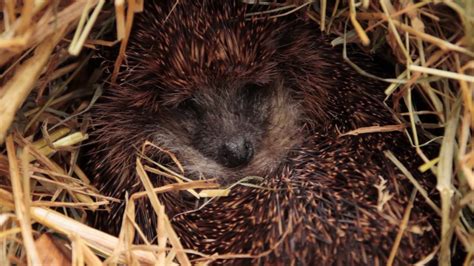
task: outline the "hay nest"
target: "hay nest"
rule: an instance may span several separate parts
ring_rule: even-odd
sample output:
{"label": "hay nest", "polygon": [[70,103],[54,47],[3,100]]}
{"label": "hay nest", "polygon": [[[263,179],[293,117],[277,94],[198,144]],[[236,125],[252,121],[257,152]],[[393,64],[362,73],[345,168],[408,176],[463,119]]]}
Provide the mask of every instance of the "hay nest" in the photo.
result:
{"label": "hay nest", "polygon": [[[190,264],[188,254],[196,251],[183,250],[156,195],[167,191],[187,189],[197,194],[196,189],[209,188],[210,184],[200,181],[180,183],[152,189],[145,170],[139,162],[137,170],[147,190],[129,197],[121,234],[117,238],[84,225],[87,211],[107,210],[107,204],[115,199],[102,196],[90,183],[89,179],[77,163],[81,143],[86,140],[90,122],[88,112],[102,92],[99,70],[90,71],[87,66],[99,45],[121,45],[117,66],[123,58],[134,15],[143,8],[143,0],[116,0],[114,5],[105,5],[105,0],[33,1],[0,1],[0,261],[13,263],[95,265],[101,264],[103,259],[110,263],[127,263]],[[282,16],[294,12],[303,13],[318,24],[321,31],[338,35],[333,41],[334,46],[357,42],[367,53],[388,46],[392,49],[385,52],[397,65],[398,75],[387,81],[386,95],[395,103],[393,107],[408,126],[406,132],[413,145],[413,152],[418,154],[425,163],[419,167],[421,171],[431,171],[437,178],[437,185],[441,198],[440,206],[435,206],[442,220],[440,247],[437,252],[442,263],[448,263],[450,256],[450,241],[455,235],[467,252],[466,265],[470,264],[474,251],[474,239],[472,215],[474,208],[474,154],[471,137],[474,120],[474,0],[447,1],[371,1],[363,0],[327,1],[323,0],[313,2],[291,1],[285,4],[274,5],[270,16]],[[132,235],[141,232],[134,222],[134,199],[149,196],[160,222],[158,244],[132,245]],[[427,143],[419,139],[417,130],[420,126],[425,128],[430,142],[438,142],[441,147],[437,158],[428,158],[420,148]],[[414,105],[413,94],[420,95],[425,103],[421,109]],[[104,32],[116,31],[116,40],[104,40]],[[210,190],[198,190],[210,196],[228,191]],[[362,74],[372,76],[360,66],[352,65]],[[215,260],[213,256],[198,254],[208,261]]]}

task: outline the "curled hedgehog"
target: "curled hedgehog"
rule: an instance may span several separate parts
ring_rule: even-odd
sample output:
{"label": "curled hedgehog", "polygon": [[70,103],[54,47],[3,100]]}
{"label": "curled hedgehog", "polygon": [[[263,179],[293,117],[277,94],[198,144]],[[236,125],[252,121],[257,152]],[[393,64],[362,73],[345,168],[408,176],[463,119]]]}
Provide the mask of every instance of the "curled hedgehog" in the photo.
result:
{"label": "curled hedgehog", "polygon": [[[236,186],[228,197],[219,197],[197,210],[195,201],[184,192],[159,195],[184,247],[208,254],[253,254],[255,258],[236,259],[225,262],[236,264],[256,263],[344,265],[379,265],[387,261],[414,187],[383,153],[389,150],[413,172],[430,194],[434,194],[431,178],[416,172],[418,162],[402,132],[379,132],[356,135],[340,134],[363,127],[392,125],[397,123],[383,103],[385,84],[362,76],[342,60],[340,50],[330,46],[328,38],[317,32],[315,26],[301,18],[290,17],[257,19],[245,15],[249,7],[239,1],[184,1],[146,1],[144,12],[137,15],[117,84],[108,86],[105,97],[93,110],[95,129],[93,133],[94,144],[89,154],[89,169],[93,175],[95,184],[103,194],[125,201],[125,195],[144,190],[135,172],[136,148],[147,140],[177,155],[187,177],[192,179],[209,178],[216,179],[224,186],[248,176],[259,176],[263,178],[259,188]],[[434,251],[438,238],[439,218],[418,194],[406,230],[398,248],[395,263],[401,265],[415,263]],[[118,234],[124,207],[123,203],[113,205],[111,214],[94,214],[94,224],[103,230]],[[157,218],[148,202],[143,200],[136,210],[137,222],[150,240],[155,239]],[[375,73],[381,73],[382,65],[352,48],[349,54],[352,60]],[[171,160],[155,151],[147,155],[167,167],[178,170]],[[156,187],[173,182],[166,177],[154,176],[152,181]]]}

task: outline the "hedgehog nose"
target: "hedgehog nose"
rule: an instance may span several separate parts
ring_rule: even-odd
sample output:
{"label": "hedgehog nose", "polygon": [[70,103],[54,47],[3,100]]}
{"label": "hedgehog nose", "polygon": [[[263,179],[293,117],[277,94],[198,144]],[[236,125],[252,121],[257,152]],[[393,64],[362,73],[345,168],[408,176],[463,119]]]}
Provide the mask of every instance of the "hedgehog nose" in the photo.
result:
{"label": "hedgehog nose", "polygon": [[248,163],[252,159],[254,151],[252,143],[243,137],[235,137],[225,142],[219,149],[219,162],[223,165],[227,167],[232,168],[244,165]]}

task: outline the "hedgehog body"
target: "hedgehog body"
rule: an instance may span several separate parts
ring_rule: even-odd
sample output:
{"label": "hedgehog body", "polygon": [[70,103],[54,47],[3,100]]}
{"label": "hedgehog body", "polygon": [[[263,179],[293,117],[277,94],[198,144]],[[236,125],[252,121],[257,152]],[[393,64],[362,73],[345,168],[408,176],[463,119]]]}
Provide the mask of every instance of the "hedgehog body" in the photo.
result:
{"label": "hedgehog body", "polygon": [[[175,1],[147,1],[144,13],[137,16],[129,43],[126,62],[120,74],[118,83],[108,88],[105,99],[95,107],[94,116],[96,126],[95,145],[90,154],[90,168],[95,177],[95,183],[105,195],[124,200],[125,195],[144,190],[135,172],[136,148],[147,140],[176,155],[184,168],[184,174],[192,179],[215,178],[225,185],[247,176],[262,176],[261,188],[235,187],[229,196],[216,199],[196,210],[196,202],[181,192],[159,195],[184,246],[208,254],[250,254],[254,257],[229,261],[239,265],[251,261],[263,263],[336,264],[382,264],[388,258],[413,191],[412,185],[384,155],[384,151],[390,150],[410,169],[415,169],[417,162],[402,132],[360,134],[356,136],[340,134],[362,127],[391,125],[396,123],[383,104],[383,84],[360,75],[342,61],[340,50],[330,46],[327,38],[318,33],[314,25],[297,18],[259,19],[245,16],[248,7],[236,1],[184,1],[173,6]],[[434,250],[437,241],[436,231],[439,221],[421,197],[417,197],[398,250],[396,262],[401,265],[416,262]],[[142,201],[137,208],[137,221],[151,241],[155,237],[156,217],[148,202]],[[112,233],[118,233],[124,204],[115,204],[112,214],[96,215],[95,225]],[[350,55],[358,64],[380,73],[380,65],[353,49]],[[173,169],[179,170],[170,159],[156,152],[150,152],[149,157]],[[157,186],[173,182],[165,177],[153,175],[153,184]],[[419,175],[421,182],[428,189],[431,178]]]}

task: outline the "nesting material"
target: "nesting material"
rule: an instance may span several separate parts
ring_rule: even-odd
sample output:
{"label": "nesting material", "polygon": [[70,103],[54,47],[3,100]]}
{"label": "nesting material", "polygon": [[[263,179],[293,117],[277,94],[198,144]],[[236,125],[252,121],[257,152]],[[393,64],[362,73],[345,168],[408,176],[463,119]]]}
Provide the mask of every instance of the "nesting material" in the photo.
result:
{"label": "nesting material", "polygon": [[[50,262],[52,258],[43,257],[54,247],[53,261],[67,261],[75,265],[98,265],[104,260],[110,263],[141,263],[162,265],[191,264],[189,254],[198,255],[201,263],[234,256],[205,254],[183,249],[156,194],[186,189],[196,197],[225,196],[230,191],[218,188],[212,182],[188,180],[157,165],[143,164],[147,159],[137,155],[137,173],[147,190],[129,197],[119,238],[111,236],[83,224],[89,211],[105,211],[108,203],[118,200],[102,196],[90,183],[90,179],[78,165],[80,146],[91,130],[88,111],[103,91],[98,72],[88,73],[85,68],[100,45],[120,45],[115,71],[111,74],[111,82],[115,81],[119,67],[123,61],[135,14],[143,10],[143,0],[117,0],[107,6],[104,0],[48,1],[23,1],[5,0],[0,3],[0,237],[0,261],[37,264]],[[474,1],[387,1],[330,1],[322,0],[314,2],[290,1],[286,4],[275,4],[271,11],[257,15],[282,16],[294,12],[300,12],[315,21],[315,29],[339,36],[332,41],[334,45],[357,43],[368,53],[386,44],[392,49],[386,52],[397,65],[398,76],[387,80],[386,96],[391,99],[403,125],[363,128],[345,134],[364,134],[372,132],[404,131],[413,145],[413,150],[425,163],[419,167],[421,171],[431,171],[436,177],[441,199],[439,206],[429,197],[413,177],[391,153],[386,155],[411,181],[442,220],[440,248],[422,262],[427,262],[436,255],[444,265],[451,259],[450,242],[456,236],[467,253],[464,264],[468,266],[474,255],[473,215],[474,209],[474,152],[472,148],[472,131],[474,124]],[[134,220],[134,200],[148,196],[159,221],[158,244],[133,245],[132,241],[136,235],[146,240]],[[426,140],[441,144],[437,158],[429,158],[420,148],[428,142],[419,138],[419,127],[427,129]],[[153,189],[147,173],[161,174],[176,179],[176,184]],[[389,258],[389,264],[396,255],[397,245],[406,229],[406,218],[401,223],[398,236]],[[105,39],[103,33],[113,28],[117,39]],[[413,102],[415,93],[426,103],[420,107]],[[372,76],[361,66],[353,66],[363,75]],[[410,215],[411,205],[406,207],[405,217]],[[380,184],[381,197],[383,205],[383,184]],[[111,18],[114,13],[115,27]],[[347,56],[343,59],[352,64]],[[54,238],[65,240],[57,242]]]}

